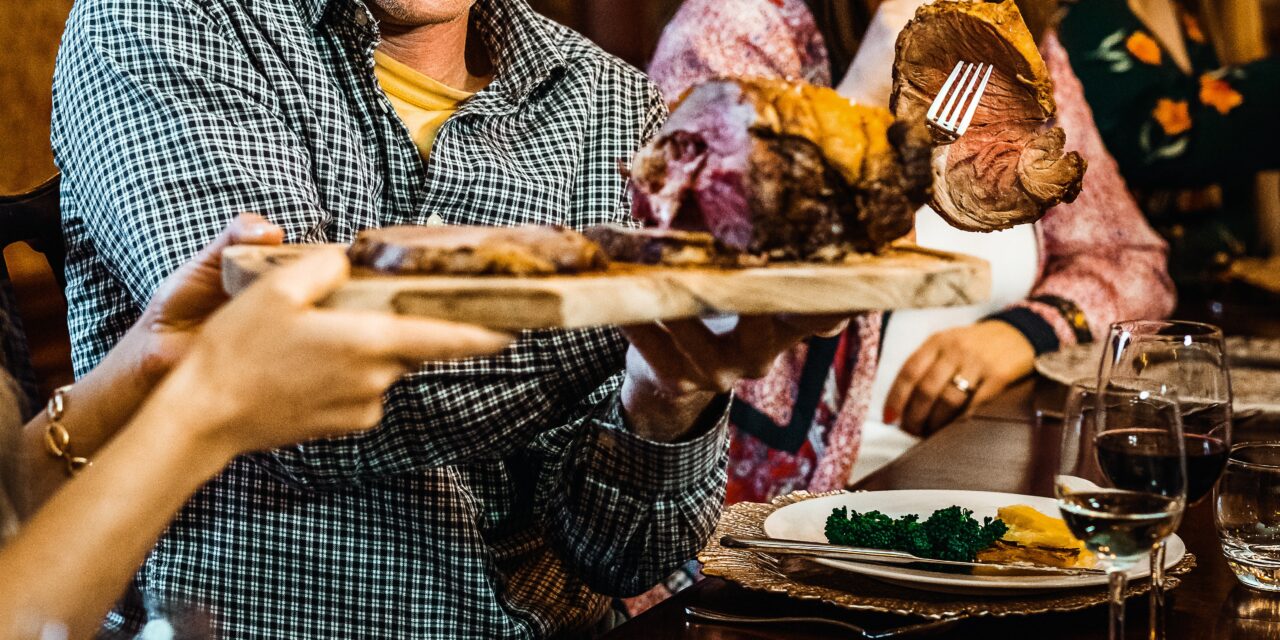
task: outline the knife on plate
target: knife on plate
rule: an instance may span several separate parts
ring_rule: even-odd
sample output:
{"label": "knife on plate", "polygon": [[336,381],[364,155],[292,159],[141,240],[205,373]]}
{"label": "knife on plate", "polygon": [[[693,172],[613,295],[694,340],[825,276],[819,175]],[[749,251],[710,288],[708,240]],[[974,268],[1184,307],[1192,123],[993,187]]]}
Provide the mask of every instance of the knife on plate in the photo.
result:
{"label": "knife on plate", "polygon": [[1007,574],[1075,576],[1092,575],[1106,575],[1104,570],[1089,568],[1063,568],[1041,565],[954,561],[925,558],[904,552],[781,539],[745,537],[726,535],[719,540],[721,547],[743,549],[776,555],[800,555],[867,563],[898,565],[928,570],[949,572],[968,571],[977,568]]}

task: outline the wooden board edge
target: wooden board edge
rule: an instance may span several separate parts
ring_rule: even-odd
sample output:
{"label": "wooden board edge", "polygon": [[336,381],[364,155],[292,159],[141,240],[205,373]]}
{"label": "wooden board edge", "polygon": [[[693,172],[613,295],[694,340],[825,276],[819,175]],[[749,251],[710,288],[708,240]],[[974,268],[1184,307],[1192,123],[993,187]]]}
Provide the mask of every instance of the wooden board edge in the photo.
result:
{"label": "wooden board edge", "polygon": [[[547,328],[571,328],[653,321],[653,309],[663,309],[663,319],[686,318],[738,312],[747,305],[721,304],[710,294],[723,279],[794,277],[787,265],[774,271],[708,270],[671,269],[612,274],[607,277],[569,276],[558,278],[475,278],[473,283],[488,293],[466,290],[441,292],[449,283],[447,278],[426,276],[419,279],[393,276],[352,279],[325,302],[325,306],[378,310],[445,318],[502,329]],[[969,305],[988,299],[992,288],[988,261],[972,256],[926,249],[915,252],[898,245],[885,259],[910,254],[926,256],[938,260],[924,276],[893,268],[877,270],[873,261],[831,266],[857,270],[859,276],[880,284],[884,290],[868,296],[867,312],[889,308],[918,308]],[[223,250],[223,281],[225,290],[233,296],[268,271],[321,246],[340,247],[344,245],[303,245],[259,246],[241,245]],[[834,312],[808,298],[798,298],[777,313],[800,313],[857,312],[846,307]],[[495,314],[492,299],[504,295],[512,299],[501,314]],[[624,297],[608,295],[624,284],[630,295]],[[691,286],[682,280],[699,281],[700,286]],[[611,306],[601,306],[599,300],[610,300]]]}

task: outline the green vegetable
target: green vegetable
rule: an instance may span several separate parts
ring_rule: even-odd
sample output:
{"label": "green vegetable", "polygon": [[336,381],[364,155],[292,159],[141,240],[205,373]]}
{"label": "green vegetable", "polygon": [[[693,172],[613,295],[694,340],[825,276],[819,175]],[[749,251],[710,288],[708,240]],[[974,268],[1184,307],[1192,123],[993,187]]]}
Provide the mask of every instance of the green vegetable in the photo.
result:
{"label": "green vegetable", "polygon": [[957,506],[936,510],[928,519],[921,522],[918,515],[911,514],[895,519],[877,511],[864,513],[850,512],[844,507],[834,509],[826,521],[825,534],[831,544],[902,551],[926,558],[961,561],[974,561],[978,552],[990,546],[1008,531],[1007,525],[999,519],[987,517],[980,524],[972,515],[973,511]]}

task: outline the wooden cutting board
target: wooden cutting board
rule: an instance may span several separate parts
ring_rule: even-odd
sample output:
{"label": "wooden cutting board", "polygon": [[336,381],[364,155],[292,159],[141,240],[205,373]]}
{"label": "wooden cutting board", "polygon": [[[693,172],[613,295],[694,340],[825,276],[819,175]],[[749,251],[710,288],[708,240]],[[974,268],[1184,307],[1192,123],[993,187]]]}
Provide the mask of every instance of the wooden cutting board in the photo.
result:
{"label": "wooden cutting board", "polygon": [[[541,277],[480,276],[393,276],[356,269],[351,280],[325,301],[325,306],[373,310],[385,310],[477,324],[498,329],[571,328],[728,314],[811,314],[968,305],[986,300],[991,293],[988,262],[969,256],[899,244],[880,256],[858,256],[844,264],[783,263],[748,269],[682,268],[619,264],[602,273]],[[269,269],[284,263],[319,245],[290,245],[274,247],[236,246],[223,251],[224,288],[233,295]]]}

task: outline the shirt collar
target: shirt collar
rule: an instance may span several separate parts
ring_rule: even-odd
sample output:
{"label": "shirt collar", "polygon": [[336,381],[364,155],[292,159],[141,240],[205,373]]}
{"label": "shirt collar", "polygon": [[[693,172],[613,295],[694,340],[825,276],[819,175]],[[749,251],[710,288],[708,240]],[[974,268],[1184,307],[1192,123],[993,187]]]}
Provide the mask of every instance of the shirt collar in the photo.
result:
{"label": "shirt collar", "polygon": [[558,69],[566,66],[566,60],[560,46],[558,35],[548,19],[538,14],[523,0],[478,0],[473,8],[473,19],[494,63],[495,77],[489,89],[502,95],[515,106],[526,101],[532,91],[546,80]]}

